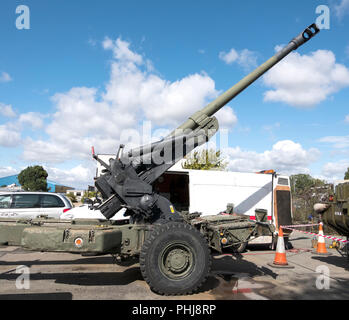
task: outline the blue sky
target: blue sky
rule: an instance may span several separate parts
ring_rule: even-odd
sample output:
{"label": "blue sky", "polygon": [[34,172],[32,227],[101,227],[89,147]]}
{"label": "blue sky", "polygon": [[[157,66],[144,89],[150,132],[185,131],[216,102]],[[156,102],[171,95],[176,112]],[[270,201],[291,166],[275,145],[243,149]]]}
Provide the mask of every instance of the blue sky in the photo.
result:
{"label": "blue sky", "polygon": [[[95,164],[90,155],[90,146],[94,144],[97,152],[114,154],[125,130],[141,131],[142,120],[150,121],[153,128],[172,129],[219,94],[233,85],[245,75],[274,54],[276,46],[286,44],[319,17],[315,8],[325,4],[330,10],[330,29],[324,29],[314,38],[229,103],[218,116],[222,128],[229,128],[229,144],[225,151],[230,170],[252,171],[272,168],[287,174],[306,173],[328,180],[342,179],[349,164],[349,110],[348,106],[349,88],[349,0],[317,1],[222,1],[140,1],[82,1],[2,0],[0,7],[0,176],[14,174],[29,165],[41,164],[48,170],[50,179],[76,187],[83,187],[93,182]],[[16,29],[16,7],[24,4],[30,9],[30,30]]]}

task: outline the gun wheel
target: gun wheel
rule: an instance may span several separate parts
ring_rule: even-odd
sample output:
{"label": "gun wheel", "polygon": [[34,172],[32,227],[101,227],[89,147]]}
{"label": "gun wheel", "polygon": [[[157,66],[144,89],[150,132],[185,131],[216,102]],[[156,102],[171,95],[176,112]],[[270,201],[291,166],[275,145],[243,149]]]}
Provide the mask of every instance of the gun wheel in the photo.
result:
{"label": "gun wheel", "polygon": [[211,255],[206,241],[202,235],[198,231],[188,224],[184,223],[175,223],[171,222],[163,225],[156,226],[144,243],[140,255],[140,266],[143,277],[153,291],[165,295],[179,295],[190,294],[198,290],[205,281],[209,273],[211,265]]}

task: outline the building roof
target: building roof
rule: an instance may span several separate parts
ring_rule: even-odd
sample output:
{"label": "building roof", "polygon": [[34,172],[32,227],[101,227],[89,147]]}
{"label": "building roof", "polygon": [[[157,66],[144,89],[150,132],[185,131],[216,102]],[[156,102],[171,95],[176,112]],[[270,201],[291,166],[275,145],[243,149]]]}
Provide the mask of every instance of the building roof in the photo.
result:
{"label": "building roof", "polygon": [[[20,184],[18,180],[18,173],[17,175],[13,175],[4,177],[0,177],[0,188],[4,186],[7,186],[5,187],[12,185],[20,186]],[[63,185],[50,180],[47,180],[47,187],[49,188],[50,192],[55,192],[56,186],[63,186]]]}

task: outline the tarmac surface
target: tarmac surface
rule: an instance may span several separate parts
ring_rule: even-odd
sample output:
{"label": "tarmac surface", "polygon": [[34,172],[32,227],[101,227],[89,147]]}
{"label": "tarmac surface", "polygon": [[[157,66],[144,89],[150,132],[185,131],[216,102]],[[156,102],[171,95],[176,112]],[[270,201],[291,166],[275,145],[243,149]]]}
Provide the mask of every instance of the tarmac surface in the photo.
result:
{"label": "tarmac surface", "polygon": [[295,232],[289,237],[294,249],[287,250],[287,262],[295,268],[289,269],[274,268],[268,264],[273,262],[276,253],[263,246],[249,246],[239,259],[228,253],[214,256],[213,261],[212,271],[207,281],[197,294],[185,296],[161,296],[151,291],[142,277],[137,261],[121,266],[114,264],[111,256],[84,257],[80,255],[63,253],[47,253],[26,251],[18,247],[0,246],[0,300],[7,299],[65,299],[72,300],[89,299],[136,300],[268,300],[340,300],[349,299],[349,260],[336,250],[328,248],[331,241],[326,239],[327,251],[331,254],[327,256],[315,254],[313,249],[310,236]]}

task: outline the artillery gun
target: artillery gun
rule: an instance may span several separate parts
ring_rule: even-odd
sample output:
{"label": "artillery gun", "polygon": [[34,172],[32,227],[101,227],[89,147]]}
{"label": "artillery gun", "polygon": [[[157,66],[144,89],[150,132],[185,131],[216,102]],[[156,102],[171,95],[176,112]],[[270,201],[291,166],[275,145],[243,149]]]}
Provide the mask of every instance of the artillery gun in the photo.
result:
{"label": "artillery gun", "polygon": [[[26,220],[0,219],[0,244],[17,245],[32,250],[103,254],[114,254],[121,258],[139,257],[140,268],[144,278],[152,289],[156,292],[169,295],[186,294],[196,291],[205,281],[210,271],[211,263],[210,249],[220,252],[227,247],[233,248],[249,239],[263,234],[263,228],[273,228],[268,222],[250,220],[245,216],[218,215],[201,217],[195,214],[185,215],[180,214],[169,200],[157,193],[153,188],[153,183],[172,166],[197,147],[208,141],[219,129],[218,121],[213,115],[235,97],[291,52],[306,42],[319,32],[318,26],[312,24],[296,37],[285,47],[239,82],[201,110],[196,112],[186,121],[162,140],[124,153],[124,146],[120,145],[115,159],[110,159],[108,164],[104,162],[93,152],[93,157],[103,165],[104,173],[94,181],[103,198],[102,204],[97,207],[105,217],[105,220],[58,220],[42,219]],[[120,225],[116,222],[109,219],[122,209],[126,209],[125,216],[129,217],[129,224]]]}

